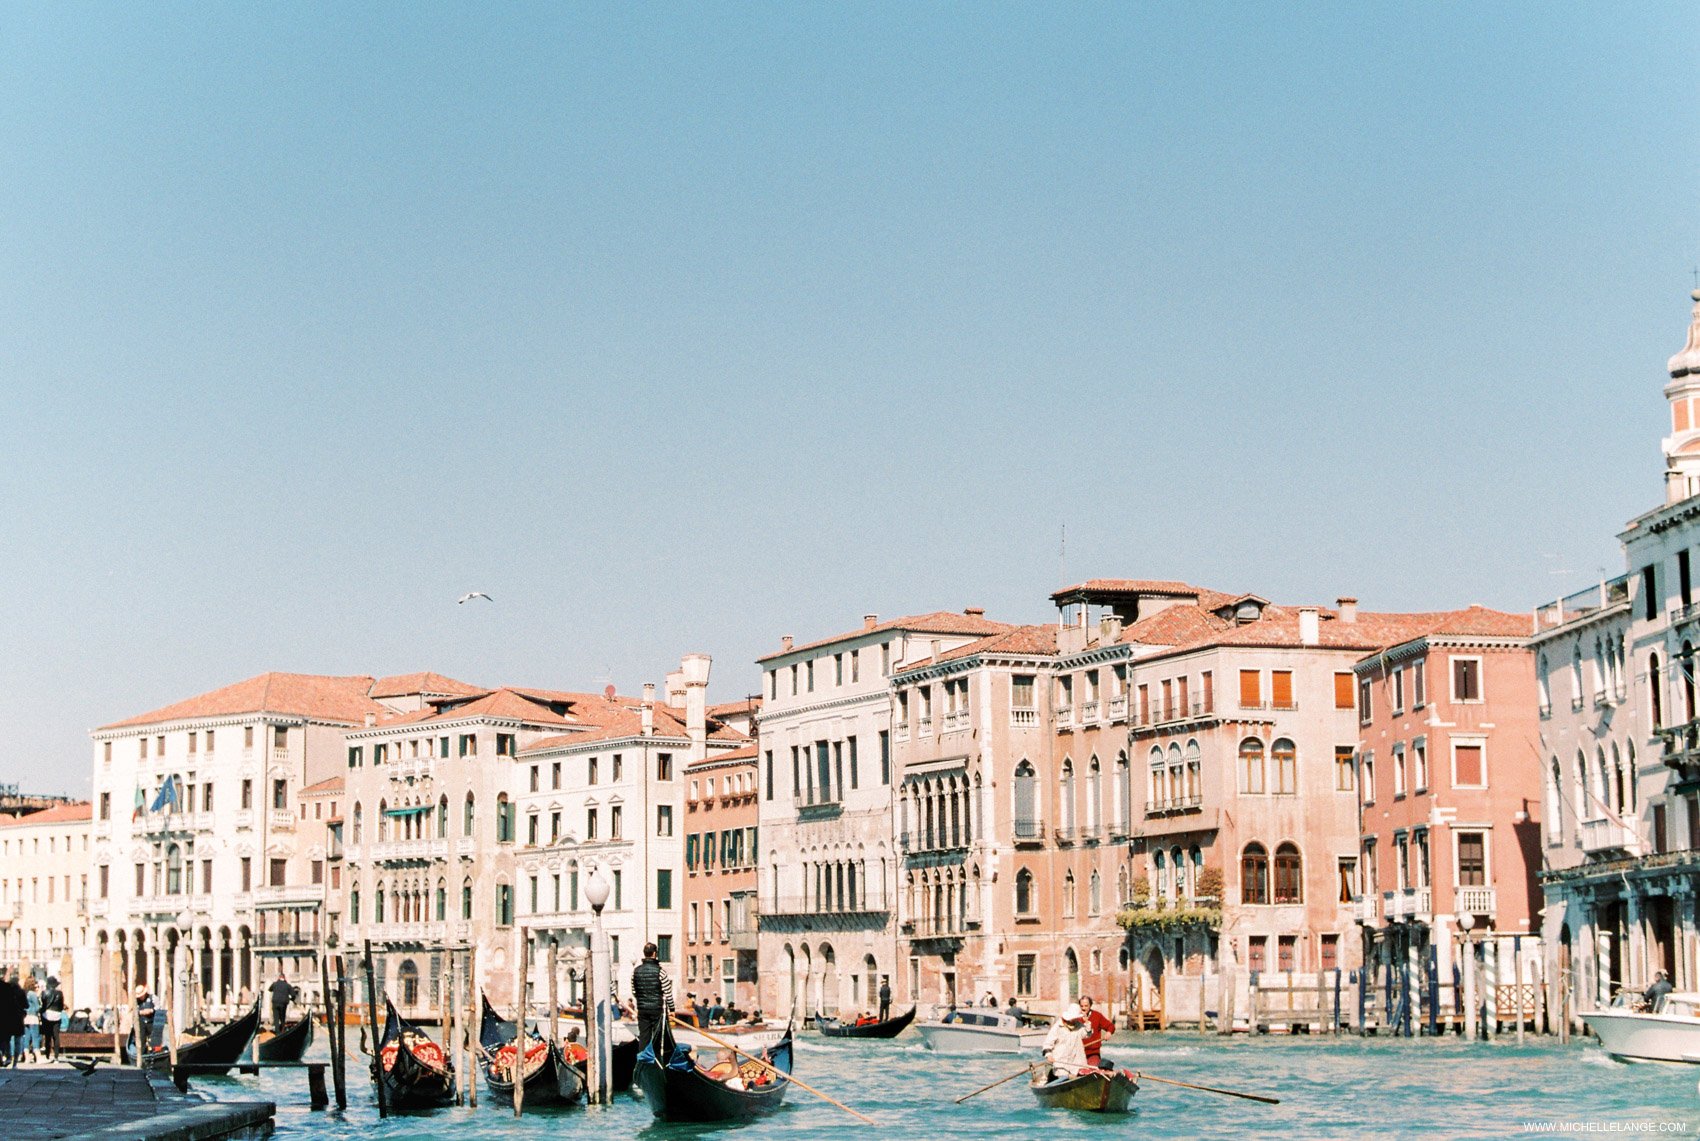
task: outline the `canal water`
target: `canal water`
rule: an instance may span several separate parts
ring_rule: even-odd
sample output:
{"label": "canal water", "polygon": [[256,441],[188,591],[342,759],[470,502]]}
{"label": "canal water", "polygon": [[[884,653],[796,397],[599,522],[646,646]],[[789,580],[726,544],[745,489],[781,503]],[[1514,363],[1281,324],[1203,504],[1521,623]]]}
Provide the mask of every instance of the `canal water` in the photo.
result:
{"label": "canal water", "polygon": [[1271,1134],[1284,1138],[1438,1137],[1495,1138],[1534,1132],[1644,1134],[1684,1137],[1700,1134],[1700,1067],[1620,1064],[1583,1039],[1566,1046],[1367,1038],[1205,1037],[1178,1032],[1133,1037],[1106,1054],[1120,1065],[1183,1081],[1280,1097],[1278,1107],[1150,1083],[1142,1084],[1129,1120],[1040,1109],[1020,1078],[956,1106],[954,1099],[1019,1068],[1021,1059],[933,1055],[911,1031],[891,1042],[839,1042],[807,1033],[797,1041],[796,1076],[878,1121],[874,1130],[794,1087],[778,1114],[737,1126],[658,1125],[642,1102],[622,1093],[611,1107],[537,1112],[515,1121],[511,1109],[490,1104],[378,1120],[369,1083],[353,1087],[347,1113],[309,1111],[302,1071],[269,1071],[258,1077],[196,1080],[195,1089],[218,1099],[269,1097],[278,1103],[277,1139],[342,1138],[378,1141],[441,1137],[477,1141],[571,1135],[636,1136],[659,1141],[732,1131],[747,1137],[844,1137],[859,1129],[881,1138],[1104,1138],[1108,1133],[1145,1138],[1237,1138]]}

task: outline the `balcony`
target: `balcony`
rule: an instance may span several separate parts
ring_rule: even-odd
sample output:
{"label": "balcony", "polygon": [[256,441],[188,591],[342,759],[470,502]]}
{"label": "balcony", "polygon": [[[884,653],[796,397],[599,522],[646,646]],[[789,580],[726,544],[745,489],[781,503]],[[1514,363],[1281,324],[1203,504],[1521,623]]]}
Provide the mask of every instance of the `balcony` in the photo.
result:
{"label": "balcony", "polygon": [[252,829],[254,822],[254,812],[250,809],[242,809],[237,812],[234,817],[234,826],[238,829]]}
{"label": "balcony", "polygon": [[899,835],[900,849],[905,855],[939,852],[957,851],[968,847],[968,842],[959,828],[954,834],[947,829],[930,832],[924,831],[904,832]]}
{"label": "balcony", "polygon": [[318,947],[322,941],[321,933],[313,929],[297,933],[289,932],[262,932],[253,936],[251,946],[261,949],[312,949]]}
{"label": "balcony", "polygon": [[1159,817],[1199,811],[1202,805],[1202,795],[1195,794],[1166,798],[1158,798],[1148,803],[1145,814],[1149,817]]}
{"label": "balcony", "polygon": [[1373,893],[1362,895],[1354,896],[1352,905],[1355,919],[1358,923],[1369,926],[1378,926],[1380,917],[1379,898]]}
{"label": "balcony", "polygon": [[1455,889],[1455,909],[1459,914],[1482,915],[1493,915],[1496,910],[1496,889],[1490,886],[1460,886]]}
{"label": "balcony", "polygon": [[918,737],[927,737],[932,735],[932,717],[929,715],[921,715],[916,720],[916,732]]}
{"label": "balcony", "polygon": [[296,825],[296,817],[292,812],[286,809],[272,809],[269,815],[269,826],[273,832],[294,832]]}
{"label": "balcony", "polygon": [[1011,712],[1011,726],[1019,728],[1027,728],[1036,726],[1038,719],[1036,709],[1028,708],[1013,708]]}
{"label": "balcony", "polygon": [[[1556,628],[1574,620],[1626,603],[1629,597],[1628,576],[1619,576],[1536,608],[1536,629],[1540,631]],[[1672,622],[1676,623],[1678,610],[1672,610]]]}
{"label": "balcony", "polygon": [[1096,698],[1082,702],[1080,709],[1080,721],[1082,725],[1093,723],[1098,720],[1100,703]]}
{"label": "balcony", "polygon": [[945,713],[941,727],[943,732],[960,731],[969,728],[969,718],[967,709]]}
{"label": "balcony", "polygon": [[108,916],[110,909],[110,901],[106,899],[93,899],[88,902],[89,916],[96,918],[104,918]]}
{"label": "balcony", "polygon": [[925,917],[907,921],[904,925],[914,939],[959,939],[969,932],[970,926],[977,926],[973,921],[957,916],[944,916],[942,917]]}
{"label": "balcony", "polygon": [[728,933],[730,947],[736,951],[755,951],[757,947],[758,922],[753,907],[747,917],[740,919],[736,917]]}
{"label": "balcony", "polygon": [[325,884],[274,885],[256,888],[252,893],[253,906],[257,908],[316,906],[323,903],[326,891]]}
{"label": "balcony", "polygon": [[902,720],[897,723],[895,727],[895,737],[897,741],[907,741],[910,737],[910,723],[906,720]]}
{"label": "balcony", "polygon": [[446,841],[433,841],[423,839],[383,841],[372,844],[371,858],[375,863],[386,864],[427,862],[431,857],[434,844],[444,844],[446,849]]}
{"label": "balcony", "polygon": [[1406,888],[1396,892],[1385,893],[1389,901],[1387,913],[1389,919],[1407,920],[1428,918],[1432,914],[1431,897],[1431,889],[1427,887],[1420,888]]}
{"label": "balcony", "polygon": [[1625,851],[1633,854],[1639,851],[1639,839],[1632,828],[1617,820],[1604,819],[1582,821],[1580,828],[1581,846],[1585,852],[1592,853],[1612,851]]}
{"label": "balcony", "polygon": [[890,908],[877,898],[845,902],[841,905],[826,906],[812,896],[783,896],[771,901],[757,919],[758,928],[768,930],[802,932],[824,930],[865,930],[871,927],[883,928]]}
{"label": "balcony", "polygon": [[1074,720],[1074,713],[1072,705],[1059,705],[1056,710],[1056,724],[1059,729],[1072,727]]}
{"label": "balcony", "polygon": [[1108,716],[1113,721],[1121,721],[1126,720],[1128,712],[1128,700],[1126,694],[1109,699],[1108,705]]}
{"label": "balcony", "polygon": [[1700,721],[1690,721],[1684,724],[1655,730],[1663,743],[1663,759],[1667,765],[1680,770],[1700,765]]}
{"label": "balcony", "polygon": [[441,925],[421,922],[415,923],[378,923],[366,925],[363,933],[375,943],[412,943],[437,942],[441,935]]}
{"label": "balcony", "polygon": [[1014,840],[1017,845],[1027,845],[1032,846],[1042,844],[1045,837],[1044,825],[1041,819],[1025,819],[1017,818],[1014,822]]}
{"label": "balcony", "polygon": [[272,762],[275,764],[282,764],[287,765],[290,760],[289,750],[285,747],[274,747],[271,751]]}

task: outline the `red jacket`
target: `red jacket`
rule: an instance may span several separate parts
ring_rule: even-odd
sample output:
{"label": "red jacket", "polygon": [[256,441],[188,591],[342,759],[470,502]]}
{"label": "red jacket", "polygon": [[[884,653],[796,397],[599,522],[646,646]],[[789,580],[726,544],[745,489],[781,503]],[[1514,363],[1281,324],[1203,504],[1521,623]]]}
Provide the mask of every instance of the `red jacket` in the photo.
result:
{"label": "red jacket", "polygon": [[1114,1022],[1094,1008],[1086,1017],[1087,1032],[1084,1041],[1084,1048],[1090,1062],[1099,1058],[1103,1038],[1114,1034]]}

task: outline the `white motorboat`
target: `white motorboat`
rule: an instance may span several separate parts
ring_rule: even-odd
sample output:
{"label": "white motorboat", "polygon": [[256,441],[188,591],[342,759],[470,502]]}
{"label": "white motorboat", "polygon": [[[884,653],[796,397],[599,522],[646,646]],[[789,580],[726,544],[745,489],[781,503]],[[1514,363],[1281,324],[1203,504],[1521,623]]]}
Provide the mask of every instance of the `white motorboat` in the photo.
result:
{"label": "white motorboat", "polygon": [[[756,1055],[777,1045],[787,1036],[787,1023],[764,1022],[756,1024],[712,1025],[706,1028],[708,1033],[734,1045],[740,1050]],[[675,1023],[673,1030],[675,1040],[698,1051],[713,1051],[720,1047],[691,1026]]]}
{"label": "white motorboat", "polygon": [[1597,1035],[1603,1049],[1614,1058],[1625,1061],[1653,1061],[1700,1064],[1700,993],[1672,992],[1665,997],[1657,1012],[1634,1010],[1627,1006],[1617,1006],[1583,1015],[1584,1019]]}
{"label": "white motorboat", "polygon": [[942,1018],[913,1024],[927,1048],[943,1053],[990,1053],[1015,1054],[1042,1046],[1049,1033],[1047,1027],[1030,1028],[1019,1018],[991,1009],[962,1009],[948,1013]]}

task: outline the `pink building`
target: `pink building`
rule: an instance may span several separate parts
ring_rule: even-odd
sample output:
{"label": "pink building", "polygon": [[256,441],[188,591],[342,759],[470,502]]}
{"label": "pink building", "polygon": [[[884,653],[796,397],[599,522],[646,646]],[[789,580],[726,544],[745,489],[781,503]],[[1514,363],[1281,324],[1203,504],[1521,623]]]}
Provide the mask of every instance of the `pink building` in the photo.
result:
{"label": "pink building", "polygon": [[686,994],[715,996],[748,1012],[757,1007],[756,908],[758,833],[758,772],[756,747],[754,743],[733,750],[710,754],[687,766],[683,825],[685,876],[682,895],[685,917],[681,999]]}

